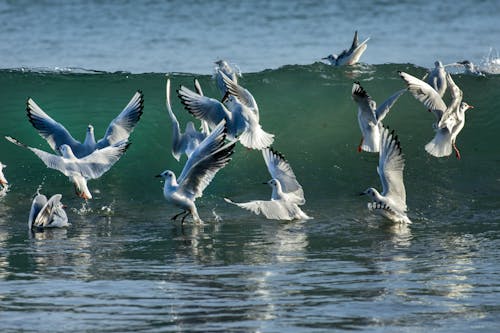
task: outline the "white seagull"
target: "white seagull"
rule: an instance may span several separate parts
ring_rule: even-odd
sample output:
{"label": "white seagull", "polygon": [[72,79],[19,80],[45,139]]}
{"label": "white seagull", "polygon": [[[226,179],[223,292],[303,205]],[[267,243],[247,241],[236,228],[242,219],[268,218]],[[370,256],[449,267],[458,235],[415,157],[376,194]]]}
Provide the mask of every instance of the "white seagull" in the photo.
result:
{"label": "white seagull", "polygon": [[265,183],[271,186],[272,190],[271,199],[268,201],[258,200],[242,203],[237,203],[227,198],[223,198],[227,202],[248,210],[256,214],[263,214],[267,219],[286,220],[306,220],[311,218],[300,209],[299,205],[303,205],[305,201],[304,195],[302,187],[298,182],[294,173],[291,167],[282,154],[270,148],[262,150],[263,156],[272,179]]}
{"label": "white seagull", "polygon": [[436,157],[440,157],[449,156],[454,149],[457,160],[461,158],[460,152],[456,146],[456,138],[465,125],[465,112],[469,109],[474,107],[462,101],[463,93],[453,80],[450,74],[447,72],[447,83],[450,89],[452,100],[448,106],[447,106],[437,92],[431,86],[415,77],[404,72],[398,72],[408,86],[408,89],[416,99],[423,103],[428,110],[434,113],[436,121],[433,126],[436,132],[434,138],[425,147],[426,151],[430,154]]}
{"label": "white seagull", "polygon": [[407,209],[405,188],[403,180],[403,172],[405,164],[398,138],[394,135],[394,131],[390,132],[387,128],[383,128],[381,134],[381,138],[379,160],[379,164],[377,170],[382,184],[383,190],[381,195],[375,188],[370,187],[360,195],[369,195],[373,201],[368,204],[368,209],[373,212],[383,216],[394,222],[411,224],[412,223],[406,214]]}
{"label": "white seagull", "polygon": [[214,69],[214,78],[216,82],[217,87],[221,92],[223,97],[226,95],[227,91],[226,83],[221,75],[223,73],[232,81],[236,84],[238,84],[238,77],[242,77],[241,72],[237,67],[238,66],[231,65],[225,60],[219,60],[214,63],[217,65]]}
{"label": "white seagull", "polygon": [[194,123],[190,121],[186,124],[185,132],[181,134],[180,126],[178,121],[173,111],[171,106],[170,93],[170,79],[167,79],[166,88],[166,102],[167,110],[169,114],[172,124],[172,154],[175,159],[179,161],[182,154],[186,154],[188,158],[196,147],[206,138],[207,134],[202,132],[198,132],[195,128]]}
{"label": "white seagull", "polygon": [[144,101],[142,91],[137,91],[129,102],[118,116],[111,121],[103,138],[96,142],[94,135],[94,129],[92,125],[88,125],[85,139],[82,144],[71,136],[71,135],[63,125],[57,122],[48,115],[30,98],[27,100],[27,113],[29,120],[42,137],[46,140],[52,149],[59,154],[59,147],[64,144],[70,146],[73,153],[77,158],[85,157],[97,149],[101,149],[118,143],[128,139],[133,130],[143,113],[143,107]]}
{"label": "white seagull", "polygon": [[444,66],[441,61],[437,61],[433,64],[435,64],[435,68],[431,70],[428,74],[426,74],[422,80],[424,80],[432,87],[435,89],[442,98],[445,93],[447,88],[447,73]]}
{"label": "white seagull", "polygon": [[236,142],[225,143],[226,135],[226,130],[225,123],[223,120],[212,132],[193,152],[186,162],[177,181],[175,173],[167,169],[156,177],[163,177],[165,181],[163,192],[165,199],[170,203],[182,209],[182,212],[172,217],[172,220],[176,220],[179,216],[183,215],[181,222],[182,224],[187,216],[192,215],[193,219],[195,223],[204,223],[199,216],[195,203],[195,199],[202,196],[204,190],[210,183],[218,171],[224,167],[230,160]]}
{"label": "white seagull", "polygon": [[351,65],[357,64],[361,56],[367,48],[367,43],[370,38],[365,39],[363,42],[359,43],[358,38],[358,33],[356,30],[355,32],[352,44],[349,50],[343,50],[339,55],[331,54],[326,57],[321,59],[329,61],[330,64],[334,66]]}
{"label": "white seagull", "polygon": [[0,163],[0,187],[6,187],[8,184],[8,182],[4,175],[3,170],[3,169],[7,167],[7,165],[6,165],[1,162]]}
{"label": "white seagull", "polygon": [[196,118],[207,122],[211,129],[215,128],[223,119],[227,125],[227,133],[231,139],[238,138],[243,145],[248,148],[261,150],[271,145],[275,136],[264,131],[259,123],[259,116],[255,111],[245,105],[232,95],[228,95],[227,100],[228,107],[219,101],[215,99],[200,95],[183,86],[181,86],[177,91],[182,103],[188,111]]}
{"label": "white seagull", "polygon": [[376,103],[367,93],[360,84],[359,82],[354,82],[352,89],[352,97],[358,106],[358,121],[362,134],[360,145],[358,147],[358,152],[364,151],[371,152],[379,152],[380,138],[380,133],[383,127],[382,121],[386,116],[394,104],[407,89],[402,89],[391,96],[381,104],[378,108]]}
{"label": "white seagull", "polygon": [[45,195],[38,193],[33,200],[28,221],[28,229],[38,229],[58,227],[67,227],[69,224],[67,215],[64,209],[64,206],[61,202],[62,194],[54,194],[48,201]]}
{"label": "white seagull", "polygon": [[58,147],[62,156],[48,153],[39,149],[28,146],[9,136],[4,137],[12,143],[30,150],[41,159],[48,168],[54,169],[59,171],[65,175],[74,183],[76,194],[80,197],[87,200],[93,198],[88,188],[87,183],[88,179],[96,179],[100,177],[112,167],[121,157],[130,145],[126,140],[97,150],[92,153],[82,158],[78,158],[74,155],[70,146],[65,144]]}

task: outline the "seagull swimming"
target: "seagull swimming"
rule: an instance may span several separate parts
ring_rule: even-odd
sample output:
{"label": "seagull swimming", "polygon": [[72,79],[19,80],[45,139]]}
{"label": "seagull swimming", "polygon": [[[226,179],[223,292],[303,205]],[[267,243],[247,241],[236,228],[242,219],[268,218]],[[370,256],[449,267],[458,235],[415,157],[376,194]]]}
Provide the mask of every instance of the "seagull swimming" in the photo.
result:
{"label": "seagull swimming", "polygon": [[464,67],[464,73],[467,74],[480,76],[484,76],[484,72],[483,74],[480,70],[479,71],[476,67],[471,61],[467,60],[465,60],[455,63]]}
{"label": "seagull swimming", "polygon": [[227,202],[248,210],[258,215],[263,214],[267,219],[286,220],[303,220],[312,219],[300,209],[299,205],[303,205],[305,201],[304,195],[302,187],[298,182],[294,173],[290,165],[283,155],[271,148],[265,148],[262,152],[267,168],[272,178],[266,183],[273,189],[270,201],[257,200],[243,203],[237,203],[227,198],[223,198]]}
{"label": "seagull swimming", "polygon": [[38,193],[33,200],[28,221],[28,229],[38,229],[58,227],[67,227],[69,224],[67,215],[64,209],[64,206],[61,202],[62,194],[54,194],[48,201],[45,195]]}
{"label": "seagull swimming", "polygon": [[446,77],[447,73],[444,66],[441,61],[437,61],[433,64],[435,64],[435,68],[431,70],[428,74],[426,74],[422,80],[425,80],[430,86],[435,89],[442,98],[445,93],[447,88],[447,81]]}
{"label": "seagull swimming", "polygon": [[126,151],[130,144],[126,140],[97,150],[82,158],[77,158],[72,151],[71,147],[65,143],[58,147],[61,155],[51,154],[36,148],[30,147],[9,136],[4,137],[12,143],[30,150],[41,159],[48,168],[54,169],[59,171],[65,175],[74,183],[76,194],[85,200],[93,198],[88,188],[87,183],[88,179],[96,179],[100,177],[114,165]]}
{"label": "seagull swimming", "polygon": [[230,64],[225,60],[222,59],[215,62],[216,66],[214,69],[214,78],[216,82],[217,87],[221,92],[223,97],[226,95],[227,91],[226,83],[221,75],[223,73],[232,81],[236,84],[238,84],[238,77],[242,77],[241,72],[236,66]]}
{"label": "seagull swimming", "polygon": [[474,107],[462,101],[463,93],[453,80],[448,72],[446,77],[453,101],[447,106],[437,92],[431,86],[415,77],[404,72],[398,72],[401,77],[406,82],[408,89],[416,99],[423,103],[436,117],[436,121],[433,126],[436,132],[435,136],[425,147],[426,151],[430,154],[436,157],[441,157],[448,156],[452,153],[452,149],[455,150],[455,154],[458,160],[461,156],[455,142],[458,135],[463,128],[465,123],[465,112],[469,109]]}
{"label": "seagull swimming", "polygon": [[192,91],[184,86],[181,86],[177,91],[179,97],[186,110],[192,114],[195,118],[206,121],[211,129],[215,128],[222,120],[226,120],[227,132],[230,139],[237,138],[245,147],[260,150],[271,145],[274,140],[274,135],[264,131],[259,123],[259,118],[258,113],[247,107],[233,95],[228,95],[226,101],[228,106],[215,99],[204,96]]}
{"label": "seagull swimming", "polygon": [[363,195],[370,195],[372,202],[368,203],[368,209],[373,212],[383,216],[394,222],[411,224],[412,223],[406,214],[407,209],[405,188],[403,180],[403,172],[405,164],[402,153],[399,141],[393,130],[391,133],[386,127],[381,130],[379,161],[377,169],[383,188],[381,195],[375,188],[370,187],[360,194]]}
{"label": "seagull swimming", "polygon": [[172,220],[176,220],[179,216],[183,215],[181,222],[182,224],[187,216],[192,215],[193,219],[195,223],[204,223],[199,216],[195,203],[195,200],[202,195],[205,188],[210,184],[217,172],[225,166],[230,161],[236,142],[225,143],[226,135],[226,127],[223,120],[212,132],[209,136],[198,145],[186,162],[177,181],[175,173],[167,169],[156,177],[163,177],[165,181],[163,192],[165,199],[170,203],[182,209],[182,212],[172,217]]}
{"label": "seagull swimming", "polygon": [[[172,154],[175,159],[179,161],[182,154],[186,154],[188,158],[196,147],[206,138],[207,134],[200,132],[196,130],[194,125],[191,121],[186,124],[185,132],[181,134],[179,123],[173,111],[171,106],[170,93],[170,79],[167,79],[166,88],[166,102],[167,110],[169,114],[172,124]],[[201,92],[201,88],[197,91]]]}
{"label": "seagull swimming", "polygon": [[85,157],[97,149],[101,149],[127,140],[143,114],[143,107],[144,101],[142,91],[137,91],[129,102],[118,116],[111,121],[103,138],[96,142],[94,135],[94,129],[92,125],[88,125],[85,139],[82,144],[71,136],[71,135],[63,125],[57,122],[48,115],[35,103],[33,99],[29,98],[27,102],[27,113],[29,120],[42,137],[46,140],[52,149],[59,154],[59,147],[64,144],[70,146],[73,153],[77,158]]}
{"label": "seagull swimming", "polygon": [[331,65],[336,66],[349,65],[353,65],[357,63],[367,47],[367,43],[370,38],[365,39],[363,42],[359,43],[358,38],[358,33],[356,30],[355,32],[352,44],[349,50],[343,50],[339,55],[331,54],[321,60],[327,60]]}
{"label": "seagull swimming", "polygon": [[360,145],[358,147],[358,152],[364,151],[371,152],[379,152],[380,138],[380,133],[383,127],[382,121],[386,116],[394,104],[407,89],[402,89],[391,96],[386,100],[377,108],[376,102],[370,97],[360,84],[359,82],[354,82],[352,89],[352,97],[358,106],[358,121],[362,134]]}

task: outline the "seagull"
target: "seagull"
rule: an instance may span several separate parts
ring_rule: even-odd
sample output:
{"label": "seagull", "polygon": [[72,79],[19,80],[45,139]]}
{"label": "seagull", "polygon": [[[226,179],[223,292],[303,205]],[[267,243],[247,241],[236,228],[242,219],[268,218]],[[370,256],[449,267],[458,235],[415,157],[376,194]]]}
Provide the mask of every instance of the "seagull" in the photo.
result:
{"label": "seagull", "polygon": [[240,102],[237,97],[230,95],[227,96],[226,102],[228,106],[215,99],[201,95],[181,85],[177,91],[178,95],[186,109],[189,112],[196,118],[207,122],[210,128],[213,129],[224,119],[227,125],[227,133],[230,139],[237,138],[245,147],[260,150],[271,145],[275,136],[264,131],[259,123],[259,116],[253,111]]}
{"label": "seagull", "polygon": [[68,218],[64,209],[65,207],[61,202],[62,194],[54,194],[48,201],[45,195],[38,193],[33,200],[28,221],[28,229],[39,229],[57,227],[66,227],[69,225]]}
{"label": "seagull", "polygon": [[8,183],[8,182],[4,175],[3,170],[3,169],[7,167],[7,165],[6,165],[1,162],[0,163],[0,187],[7,187]]}
{"label": "seagull", "polygon": [[452,152],[452,148],[455,152],[456,158],[460,160],[461,156],[455,142],[458,135],[463,128],[465,123],[465,111],[474,107],[462,101],[463,93],[453,80],[448,72],[446,77],[448,85],[450,89],[452,99],[451,103],[447,106],[437,92],[431,86],[415,77],[404,72],[398,72],[401,77],[406,82],[408,89],[416,99],[423,103],[436,117],[436,121],[433,126],[436,132],[435,136],[425,147],[426,151],[430,154],[436,157],[440,157],[449,156]]}
{"label": "seagull", "polygon": [[103,138],[96,142],[94,136],[94,129],[92,125],[88,125],[84,142],[82,143],[73,138],[64,126],[53,119],[48,115],[37,105],[33,99],[29,98],[27,102],[27,113],[29,120],[42,137],[46,140],[52,149],[59,154],[59,147],[64,144],[70,146],[73,153],[78,159],[87,156],[97,149],[101,149],[127,140],[143,113],[143,107],[144,101],[142,91],[137,91],[121,113],[115,118],[110,123]]}
{"label": "seagull", "polygon": [[272,179],[265,183],[269,185],[272,189],[271,201],[258,200],[242,203],[237,203],[227,198],[223,198],[227,202],[248,210],[258,215],[263,214],[267,219],[286,220],[303,220],[312,219],[301,210],[299,206],[305,203],[304,193],[302,187],[298,182],[294,173],[291,167],[282,154],[270,148],[265,148],[262,152],[267,167]]}
{"label": "seagull", "polygon": [[242,77],[241,72],[237,66],[231,65],[225,60],[222,59],[215,62],[216,66],[214,69],[214,78],[216,82],[218,88],[221,92],[224,97],[227,92],[226,84],[221,74],[222,73],[226,75],[232,81],[236,84],[238,84],[238,77]]}
{"label": "seagull", "polygon": [[362,43],[359,43],[358,38],[358,33],[356,30],[355,32],[352,44],[349,50],[343,50],[340,55],[331,54],[321,60],[326,60],[330,62],[331,65],[336,66],[349,65],[353,65],[357,63],[367,47],[367,43],[370,38],[365,39]]}
{"label": "seagull", "polygon": [[87,183],[88,179],[96,179],[100,177],[112,167],[121,157],[130,145],[126,140],[97,150],[82,158],[77,158],[74,154],[70,146],[66,144],[59,146],[60,155],[51,154],[36,148],[30,147],[9,136],[4,137],[12,143],[30,150],[41,159],[48,168],[57,170],[66,175],[75,186],[75,191],[78,196],[86,200],[93,198],[88,188]]}
{"label": "seagull", "polygon": [[380,136],[380,132],[383,127],[382,121],[386,116],[394,104],[407,89],[402,89],[391,96],[377,108],[376,102],[370,97],[360,84],[359,82],[354,82],[352,89],[352,98],[358,105],[358,121],[362,134],[362,138],[358,147],[358,152],[364,151],[371,152],[379,152]]}
{"label": "seagull", "polygon": [[405,164],[402,153],[399,141],[393,130],[391,133],[387,128],[383,128],[381,132],[379,160],[377,171],[380,177],[383,189],[381,195],[376,189],[371,187],[360,194],[363,195],[369,195],[373,201],[368,204],[368,209],[373,212],[383,216],[394,222],[410,224],[412,223],[406,214],[407,209],[405,188],[403,180],[403,172]]}
{"label": "seagull", "polygon": [[[173,111],[171,106],[170,93],[170,79],[167,79],[166,88],[166,102],[167,110],[169,114],[172,124],[172,154],[175,159],[179,161],[182,154],[186,154],[188,158],[196,147],[206,138],[207,134],[196,130],[194,125],[191,121],[186,124],[185,132],[181,134],[179,123]],[[201,91],[201,89],[197,91]]]}
{"label": "seagull", "polygon": [[155,177],[161,177],[165,179],[163,193],[166,201],[182,209],[182,212],[170,218],[175,221],[179,216],[183,215],[181,225],[187,216],[192,215],[193,219],[195,223],[204,223],[199,216],[195,203],[195,200],[202,195],[205,188],[210,184],[217,172],[225,166],[230,161],[236,142],[225,143],[227,129],[223,120],[201,144],[197,146],[186,162],[178,180],[173,172],[169,170],[164,171]]}
{"label": "seagull", "polygon": [[474,64],[468,60],[465,60],[455,63],[464,67],[464,73],[467,74],[480,76],[484,76],[484,74],[479,70],[478,70]]}
{"label": "seagull", "polygon": [[445,94],[447,87],[447,81],[446,77],[447,73],[444,66],[441,61],[437,61],[433,64],[435,64],[435,68],[431,70],[428,74],[426,74],[422,80],[426,82],[437,91],[441,98]]}

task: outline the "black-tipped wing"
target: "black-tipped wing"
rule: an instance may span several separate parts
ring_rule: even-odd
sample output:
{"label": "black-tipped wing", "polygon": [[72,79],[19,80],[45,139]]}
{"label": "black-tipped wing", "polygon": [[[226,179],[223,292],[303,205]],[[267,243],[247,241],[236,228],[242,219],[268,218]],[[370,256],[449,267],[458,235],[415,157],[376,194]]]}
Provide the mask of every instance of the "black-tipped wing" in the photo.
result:
{"label": "black-tipped wing", "polygon": [[143,93],[141,91],[137,91],[119,115],[111,121],[103,138],[98,141],[96,146],[98,150],[108,146],[113,145],[128,139],[141,117],[143,113],[144,101]]}
{"label": "black-tipped wing", "polygon": [[276,151],[271,148],[262,149],[262,153],[267,167],[270,174],[272,178],[279,180],[281,186],[284,193],[293,194],[297,199],[294,203],[300,204],[304,204],[305,200],[303,191],[302,187],[297,180],[295,175],[290,165],[283,155]]}
{"label": "black-tipped wing", "polygon": [[238,84],[237,81],[234,81],[221,71],[220,70],[220,74],[223,79],[227,89],[230,94],[236,97],[243,104],[251,109],[258,117],[259,115],[259,110],[256,101],[251,93],[246,89]]}
{"label": "black-tipped wing", "polygon": [[280,200],[276,200],[266,201],[258,200],[242,203],[238,203],[226,198],[223,199],[229,203],[250,211],[257,215],[262,214],[268,219],[281,220],[290,220],[297,219],[302,213],[299,207],[295,204],[289,202],[285,202]]}
{"label": "black-tipped wing", "polygon": [[387,128],[383,128],[381,135],[381,141],[379,157],[379,164],[377,169],[382,183],[383,189],[382,195],[392,200],[402,212],[406,211],[406,194],[403,179],[403,172],[405,164],[398,138],[395,136],[394,131],[390,132]]}
{"label": "black-tipped wing", "polygon": [[194,199],[201,196],[204,190],[212,180],[218,171],[226,165],[230,160],[236,142],[234,141],[228,144],[225,143],[226,131],[225,122],[223,121],[218,125],[206,139],[201,142],[188,159],[178,179],[179,188],[185,195]]}
{"label": "black-tipped wing", "polygon": [[223,120],[231,117],[231,114],[222,103],[212,98],[200,95],[185,87],[181,86],[177,91],[178,95],[186,109],[189,112],[196,118],[205,121],[209,124],[210,128],[214,128]]}
{"label": "black-tipped wing", "polygon": [[360,119],[362,119],[364,124],[371,122],[376,125],[377,119],[375,111],[376,109],[376,103],[366,91],[360,84],[359,82],[354,82],[352,89],[352,99],[356,102],[358,106],[358,110],[360,114]]}
{"label": "black-tipped wing", "polygon": [[65,144],[69,145],[73,150],[77,150],[77,146],[81,146],[81,143],[74,139],[64,126],[53,119],[48,115],[37,105],[33,99],[29,98],[27,101],[27,106],[26,111],[30,122],[40,135],[40,136],[44,138],[53,150],[57,152],[60,145]]}

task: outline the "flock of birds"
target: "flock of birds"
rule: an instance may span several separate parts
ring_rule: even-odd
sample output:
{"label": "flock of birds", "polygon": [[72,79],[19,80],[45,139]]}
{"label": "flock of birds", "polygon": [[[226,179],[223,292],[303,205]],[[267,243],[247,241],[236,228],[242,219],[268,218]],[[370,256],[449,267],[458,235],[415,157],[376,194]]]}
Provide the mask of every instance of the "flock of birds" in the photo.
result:
{"label": "flock of birds", "polygon": [[[178,162],[184,154],[187,159],[179,176],[169,169],[156,176],[164,180],[163,195],[168,202],[182,210],[171,219],[181,218],[181,224],[189,215],[197,223],[202,223],[195,202],[220,170],[229,163],[237,141],[247,148],[261,151],[271,178],[267,183],[272,189],[271,200],[257,200],[239,203],[224,197],[226,202],[271,219],[284,220],[311,219],[299,206],[305,204],[304,192],[289,163],[281,153],[273,149],[274,135],[266,132],[259,122],[259,107],[253,95],[238,82],[239,70],[224,60],[216,61],[214,79],[221,93],[220,99],[205,96],[198,81],[194,79],[194,91],[182,85],[176,92],[185,109],[201,123],[198,131],[192,121],[188,122],[183,133],[171,105],[170,78],[166,83],[166,106],[172,125],[172,155]],[[382,122],[401,95],[408,91],[437,117],[433,127],[436,133],[434,137],[425,147],[427,152],[436,157],[450,156],[454,150],[456,157],[460,160],[460,152],[456,145],[456,138],[465,125],[465,111],[473,107],[462,101],[463,94],[441,62],[437,61],[434,68],[422,80],[404,72],[398,73],[407,86],[396,92],[378,106],[358,81],[353,83],[351,95],[358,108],[358,122],[363,137],[357,150],[380,154],[377,170],[382,184],[382,192],[370,187],[360,194],[370,196],[369,210],[397,223],[412,223],[407,215],[406,194],[403,178],[405,162],[397,135],[383,126]],[[126,151],[130,144],[128,139],[143,114],[144,100],[142,92],[137,91],[119,115],[111,121],[103,137],[96,142],[93,126],[88,125],[85,139],[82,143],[72,137],[66,128],[48,115],[30,98],[27,102],[27,116],[32,125],[47,142],[55,154],[31,147],[10,136],[6,136],[6,140],[31,151],[49,168],[57,170],[67,176],[74,185],[76,194],[87,201],[93,197],[86,182],[100,177],[112,167]],[[48,198],[39,192],[33,200],[28,223],[30,229],[41,229],[49,227],[64,227],[68,225],[68,219],[61,201],[61,193]],[[369,38],[359,43],[356,30],[351,48],[337,55],[331,55],[325,58],[334,66],[351,65],[357,63],[366,49]],[[2,171],[7,166],[0,162],[0,195],[4,195],[8,188],[8,183]],[[447,105],[443,100],[444,93],[449,90],[452,101]]]}

